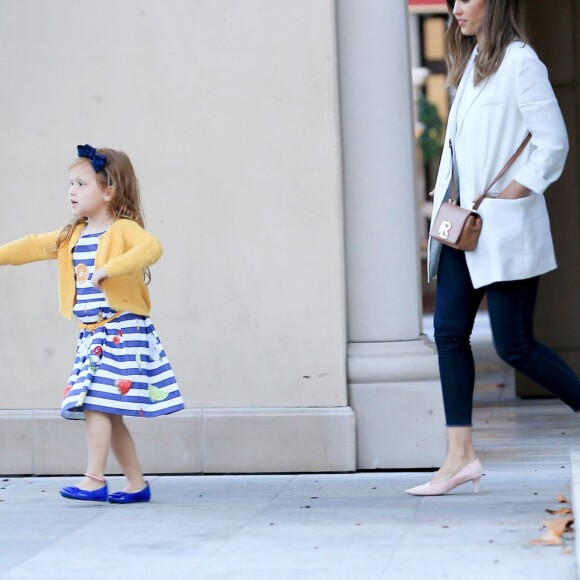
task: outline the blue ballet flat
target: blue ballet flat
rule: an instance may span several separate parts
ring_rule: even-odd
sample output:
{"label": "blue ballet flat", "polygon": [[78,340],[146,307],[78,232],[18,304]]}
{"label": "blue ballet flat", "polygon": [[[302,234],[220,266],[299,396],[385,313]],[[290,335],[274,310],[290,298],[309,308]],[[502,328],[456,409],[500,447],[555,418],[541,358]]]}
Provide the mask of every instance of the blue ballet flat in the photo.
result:
{"label": "blue ballet flat", "polygon": [[60,492],[61,496],[68,499],[89,501],[106,502],[108,498],[108,488],[106,484],[102,487],[94,491],[89,491],[83,490],[77,487],[66,487],[61,489]]}
{"label": "blue ballet flat", "polygon": [[122,492],[117,492],[113,493],[108,496],[108,500],[110,503],[125,504],[140,502],[149,502],[151,497],[150,487],[148,482],[146,482],[146,487],[140,491],[134,493]]}

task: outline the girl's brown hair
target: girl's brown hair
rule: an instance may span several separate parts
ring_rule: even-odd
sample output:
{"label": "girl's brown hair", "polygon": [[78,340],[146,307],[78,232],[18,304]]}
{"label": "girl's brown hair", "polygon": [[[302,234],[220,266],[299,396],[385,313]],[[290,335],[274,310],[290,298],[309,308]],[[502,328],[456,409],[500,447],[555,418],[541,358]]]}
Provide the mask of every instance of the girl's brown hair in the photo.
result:
{"label": "girl's brown hair", "polygon": [[[112,189],[111,210],[116,219],[124,218],[133,220],[144,228],[144,214],[141,201],[138,181],[129,157],[124,152],[106,148],[99,148],[95,152],[106,157],[106,166],[96,174],[98,184],[104,192],[108,188]],[[70,240],[73,230],[77,225],[86,223],[86,219],[82,217],[76,217],[61,230],[57,242],[57,249]],[[71,168],[80,164],[89,164],[90,162],[87,158],[79,157],[71,164]]]}
{"label": "girl's brown hair", "polygon": [[[144,228],[144,212],[142,206],[138,181],[130,159],[124,152],[106,148],[98,148],[96,154],[106,156],[106,163],[104,168],[96,174],[97,182],[103,191],[110,188],[112,193],[110,204],[111,210],[116,219],[123,218],[133,220]],[[87,222],[85,217],[76,217],[67,224],[61,231],[57,239],[57,250],[69,241],[76,226]],[[71,168],[83,163],[90,164],[89,158],[79,157],[71,164]],[[144,277],[147,283],[151,280],[150,271],[147,267],[144,272]]]}
{"label": "girl's brown hair", "polygon": [[[481,30],[483,41],[475,61],[474,81],[476,85],[497,71],[503,60],[508,46],[513,42],[519,40],[527,43],[528,39],[524,29],[519,0],[485,0],[485,10]],[[451,21],[445,36],[445,54],[448,70],[448,81],[451,86],[458,86],[477,41],[477,37],[463,35],[456,19],[452,14],[455,4],[454,0],[447,0],[447,5]]]}

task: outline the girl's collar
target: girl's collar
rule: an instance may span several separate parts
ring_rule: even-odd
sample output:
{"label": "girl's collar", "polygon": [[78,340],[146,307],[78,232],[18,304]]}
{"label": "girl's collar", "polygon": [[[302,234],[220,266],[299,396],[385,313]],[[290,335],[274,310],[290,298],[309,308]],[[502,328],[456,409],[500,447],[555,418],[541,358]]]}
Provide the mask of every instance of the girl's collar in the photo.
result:
{"label": "girl's collar", "polygon": [[90,235],[103,234],[111,228],[114,223],[115,223],[116,219],[114,219],[110,222],[105,224],[97,229],[93,230],[89,232],[86,231],[88,226],[87,224],[79,224],[83,226],[81,230],[81,235]]}
{"label": "girl's collar", "polygon": [[[75,226],[75,228],[69,240],[69,250],[72,251],[72,250],[80,238],[83,233],[83,231],[87,224],[80,223]],[[109,228],[105,231],[103,235],[106,235],[115,222],[113,222]]]}

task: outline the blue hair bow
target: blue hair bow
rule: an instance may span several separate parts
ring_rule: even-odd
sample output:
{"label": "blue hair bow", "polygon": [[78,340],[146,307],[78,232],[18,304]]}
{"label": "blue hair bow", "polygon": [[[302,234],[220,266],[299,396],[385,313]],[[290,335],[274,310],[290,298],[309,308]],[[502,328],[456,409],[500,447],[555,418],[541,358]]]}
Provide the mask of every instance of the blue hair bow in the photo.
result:
{"label": "blue hair bow", "polygon": [[95,148],[88,144],[83,145],[78,145],[77,147],[78,157],[88,158],[95,172],[98,173],[105,167],[107,160],[106,156],[98,154],[97,153]]}

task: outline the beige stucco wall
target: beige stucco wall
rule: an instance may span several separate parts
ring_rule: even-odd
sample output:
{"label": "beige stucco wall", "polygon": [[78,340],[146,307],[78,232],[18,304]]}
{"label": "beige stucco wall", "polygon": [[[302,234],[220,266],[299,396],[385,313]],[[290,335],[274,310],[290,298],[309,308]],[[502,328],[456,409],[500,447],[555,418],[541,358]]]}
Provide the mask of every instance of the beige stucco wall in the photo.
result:
{"label": "beige stucco wall", "polygon": [[[162,240],[165,254],[152,271],[153,319],[159,331],[189,407],[309,407],[346,405],[344,276],[334,9],[332,0],[158,0],[88,2],[84,0],[3,0],[0,4],[0,243],[29,233],[54,229],[68,221],[68,168],[78,142],[120,148],[129,153],[140,176],[148,228]],[[77,328],[57,315],[56,264],[44,263],[17,268],[0,268],[2,305],[0,355],[0,409],[56,409],[73,360]]]}

